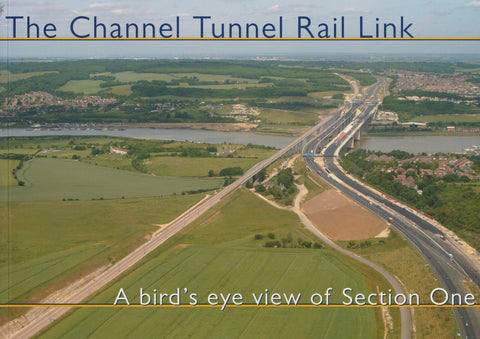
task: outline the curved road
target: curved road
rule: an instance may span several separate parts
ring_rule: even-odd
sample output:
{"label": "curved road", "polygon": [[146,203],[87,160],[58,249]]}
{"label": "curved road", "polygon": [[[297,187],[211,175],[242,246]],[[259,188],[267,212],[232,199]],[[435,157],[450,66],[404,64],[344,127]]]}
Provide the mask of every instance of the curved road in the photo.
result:
{"label": "curved road", "polygon": [[[388,199],[381,193],[361,183],[345,173],[336,160],[336,156],[349,136],[348,134],[343,140],[334,140],[322,150],[316,147],[315,152],[323,153],[323,165],[318,164],[312,156],[304,156],[308,168],[318,174],[325,180],[348,196],[387,221],[392,216],[394,220],[392,226],[398,230],[414,247],[421,255],[432,269],[440,283],[448,292],[464,295],[468,293],[462,281],[471,279],[480,287],[480,275],[478,270],[469,258],[453,244],[448,241],[442,231],[435,226],[433,222],[412,210]],[[455,307],[453,310],[456,318],[459,330],[463,338],[480,338],[480,321],[478,310],[474,308],[467,308]],[[376,106],[375,103],[366,105],[356,119],[361,124],[367,120]],[[316,140],[311,140],[308,146],[314,147]],[[378,95],[378,90],[369,92],[374,96]]]}

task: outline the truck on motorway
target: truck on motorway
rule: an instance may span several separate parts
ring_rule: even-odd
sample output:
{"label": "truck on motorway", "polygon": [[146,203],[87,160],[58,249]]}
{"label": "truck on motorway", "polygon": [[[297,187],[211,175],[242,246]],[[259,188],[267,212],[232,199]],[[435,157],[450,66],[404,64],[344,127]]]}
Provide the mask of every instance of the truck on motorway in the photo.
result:
{"label": "truck on motorway", "polygon": [[389,223],[393,223],[393,218],[391,217],[389,217],[388,220]]}

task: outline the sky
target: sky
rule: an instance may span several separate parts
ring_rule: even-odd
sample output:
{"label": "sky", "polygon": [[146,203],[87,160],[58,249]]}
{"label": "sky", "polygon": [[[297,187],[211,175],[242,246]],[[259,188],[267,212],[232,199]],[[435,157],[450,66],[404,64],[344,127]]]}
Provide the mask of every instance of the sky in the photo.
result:
{"label": "sky", "polygon": [[[211,37],[211,23],[215,23],[217,31],[221,24],[239,23],[244,31],[246,23],[256,23],[260,28],[260,37],[263,24],[272,23],[276,31],[266,34],[279,34],[279,16],[283,21],[283,37],[294,37],[298,36],[298,16],[308,17],[311,21],[311,30],[314,35],[318,34],[318,25],[324,23],[332,36],[334,18],[340,31],[340,17],[344,17],[345,37],[360,37],[360,16],[363,17],[364,34],[374,34],[377,17],[382,37],[384,23],[393,23],[397,28],[396,34],[400,35],[400,21],[403,16],[404,25],[412,24],[407,31],[416,37],[480,37],[480,0],[382,0],[364,0],[360,1],[346,0],[325,1],[313,0],[294,1],[290,0],[215,0],[193,1],[189,0],[161,1],[156,0],[114,1],[93,0],[89,1],[67,0],[58,1],[48,0],[37,1],[29,0],[0,0],[4,10],[0,17],[0,37],[11,37],[13,33],[13,19],[7,20],[5,16],[24,16],[22,20],[18,19],[15,34],[20,37],[27,37],[26,17],[40,26],[40,36],[44,38],[43,27],[50,22],[56,26],[56,37],[73,37],[70,27],[72,20],[77,16],[89,17],[88,21],[84,19],[77,21],[75,32],[81,35],[94,34],[93,22],[94,17],[107,28],[107,37],[111,32],[110,24],[118,22],[125,36],[125,23],[137,23],[141,28],[144,23],[153,23],[157,30],[163,24],[170,24],[176,32],[176,16],[180,21],[179,32],[181,37],[200,37],[200,21],[193,16],[212,16],[204,25],[204,34]],[[122,57],[131,58],[154,57],[158,58],[219,57],[287,57],[304,56],[321,58],[337,54],[367,54],[375,58],[381,58],[385,55],[400,54],[449,54],[454,53],[480,55],[480,41],[455,42],[391,41],[323,41],[6,41],[0,42],[0,58],[95,58]],[[307,31],[302,29],[302,36],[308,36]],[[30,34],[35,35],[37,30],[32,29]]]}

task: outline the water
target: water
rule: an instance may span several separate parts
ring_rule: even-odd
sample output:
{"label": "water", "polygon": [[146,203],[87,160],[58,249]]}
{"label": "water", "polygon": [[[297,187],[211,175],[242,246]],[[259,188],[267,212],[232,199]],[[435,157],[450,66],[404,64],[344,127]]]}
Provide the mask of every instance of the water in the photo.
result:
{"label": "water", "polygon": [[359,148],[361,148],[376,151],[389,152],[393,150],[401,150],[412,153],[417,153],[424,152],[428,153],[445,152],[461,152],[473,145],[480,145],[480,136],[376,136],[372,137],[366,137],[362,139]]}
{"label": "water", "polygon": [[250,143],[278,148],[282,148],[295,139],[291,137],[267,135],[263,135],[251,133],[210,131],[204,130],[174,129],[130,128],[123,130],[112,129],[106,130],[87,129],[83,130],[75,129],[66,129],[56,130],[40,129],[30,130],[19,128],[12,128],[8,129],[0,129],[0,137],[15,136],[46,136],[50,135],[93,136],[104,136],[127,137],[164,140],[189,141],[205,143],[220,144],[224,143],[229,144],[246,144]]}

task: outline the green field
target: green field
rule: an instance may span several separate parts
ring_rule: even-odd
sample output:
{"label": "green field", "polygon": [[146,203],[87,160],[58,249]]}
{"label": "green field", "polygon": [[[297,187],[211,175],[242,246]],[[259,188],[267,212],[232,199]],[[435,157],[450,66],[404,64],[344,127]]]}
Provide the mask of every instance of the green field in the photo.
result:
{"label": "green field", "polygon": [[[212,189],[219,188],[224,180],[217,178],[202,179],[195,178],[158,177],[113,169],[65,159],[56,159],[36,158],[25,163],[22,169],[18,174],[18,178],[27,184],[23,187],[11,187],[9,201],[41,201],[71,199],[111,199],[125,197],[135,197],[162,196],[181,193],[185,191],[204,189]],[[5,201],[5,188],[0,188],[0,198]]]}
{"label": "green field", "polygon": [[14,169],[18,165],[20,161],[16,160],[14,160],[0,159],[0,186],[5,186],[16,185],[17,183],[12,174],[12,169]]}
{"label": "green field", "polygon": [[97,76],[99,75],[114,76],[117,81],[128,83],[130,82],[145,81],[164,81],[168,82],[172,80],[176,80],[181,79],[185,77],[189,78],[193,77],[197,77],[201,81],[217,81],[221,82],[228,81],[243,83],[257,84],[258,80],[238,78],[235,78],[229,75],[202,74],[200,73],[139,73],[131,71],[126,72],[112,73],[105,72],[107,73],[92,74]]}
{"label": "green field", "polygon": [[4,70],[0,70],[0,83],[4,83],[17,81],[20,80],[27,79],[31,77],[37,76],[50,73],[59,73],[55,71],[36,72],[20,73],[12,73],[8,71]]}
{"label": "green field", "polygon": [[215,89],[243,89],[253,87],[271,87],[273,83],[261,83],[263,84],[253,83],[224,84],[202,85],[189,85],[186,83],[184,83],[179,86],[166,86],[170,88],[187,87],[194,88]]}
{"label": "green field", "polygon": [[82,93],[87,95],[91,94],[95,94],[101,90],[100,84],[104,82],[105,81],[97,80],[71,80],[63,86],[58,89],[61,91],[70,91],[76,93]]}
{"label": "green field", "polygon": [[[146,81],[152,81],[156,80],[161,81],[169,81],[175,78],[171,74],[154,73],[138,73],[130,71],[126,72],[113,73],[105,73],[101,75],[110,75],[115,77],[117,81],[123,82],[128,83],[126,82]],[[101,74],[97,74],[95,75],[99,75]]]}
{"label": "green field", "polygon": [[[52,286],[60,287],[97,267],[113,262],[124,256],[145,240],[145,236],[158,229],[155,225],[167,223],[203,197],[198,195],[182,195],[158,198],[125,199],[98,201],[32,202],[0,203],[0,210],[2,214],[0,233],[0,303],[15,301],[38,300],[49,291],[55,290]],[[47,292],[40,291],[48,285]],[[9,279],[11,289],[7,289]],[[5,218],[7,210],[9,217]]]}
{"label": "green field", "polygon": [[254,158],[211,158],[207,157],[203,158],[181,157],[153,157],[146,162],[146,165],[150,172],[161,176],[198,177],[207,177],[209,170],[213,170],[217,175],[221,169],[229,167],[240,167],[245,171],[260,161],[260,159]]}
{"label": "green field", "polygon": [[[302,227],[296,215],[288,211],[276,210],[246,190],[234,194],[220,209],[214,208],[194,224],[168,241],[128,274],[92,298],[88,302],[112,304],[120,288],[124,288],[132,303],[138,303],[139,288],[152,293],[154,288],[160,293],[171,293],[180,288],[197,293],[199,303],[205,303],[208,293],[242,293],[245,303],[253,302],[252,293],[262,293],[267,288],[272,292],[302,294],[300,302],[308,303],[312,292],[324,292],[327,287],[335,287],[333,301],[339,302],[339,294],[344,287],[350,287],[359,292],[366,292],[377,287],[388,288],[374,272],[326,249],[264,248],[260,240],[254,240],[254,234],[272,232],[278,239],[291,233],[294,239],[300,238],[315,240],[313,236]],[[366,338],[383,337],[383,325],[378,310],[366,308],[236,308],[231,307],[222,312],[217,308],[177,309],[106,308],[78,309],[42,333],[42,337],[50,338],[67,337],[98,337],[127,336],[146,337],[158,336],[175,338],[192,337],[293,337]]]}
{"label": "green field", "polygon": [[262,109],[261,113],[259,117],[262,121],[263,124],[291,124],[308,125],[312,125],[318,122],[318,115],[314,114],[282,110],[272,109]]}
{"label": "green field", "polygon": [[132,85],[120,85],[122,86],[118,86],[112,87],[107,91],[115,95],[126,96],[128,96],[132,94],[133,93],[131,89]]}

